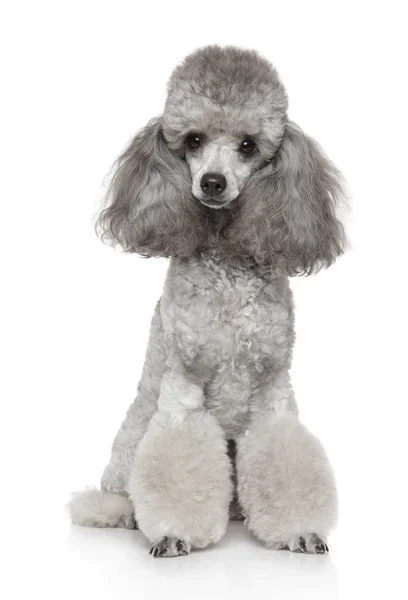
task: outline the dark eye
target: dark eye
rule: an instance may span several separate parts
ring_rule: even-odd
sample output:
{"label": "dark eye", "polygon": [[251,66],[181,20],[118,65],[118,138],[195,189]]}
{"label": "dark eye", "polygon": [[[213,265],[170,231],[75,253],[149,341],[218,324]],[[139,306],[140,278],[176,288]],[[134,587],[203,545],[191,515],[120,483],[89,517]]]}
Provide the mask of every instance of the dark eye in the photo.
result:
{"label": "dark eye", "polygon": [[188,136],[186,141],[189,148],[194,150],[200,147],[201,143],[201,138],[200,134],[196,133],[193,133]]}
{"label": "dark eye", "polygon": [[239,147],[240,152],[246,155],[250,155],[255,151],[256,147],[256,145],[254,141],[249,138],[245,138],[241,144],[240,149]]}

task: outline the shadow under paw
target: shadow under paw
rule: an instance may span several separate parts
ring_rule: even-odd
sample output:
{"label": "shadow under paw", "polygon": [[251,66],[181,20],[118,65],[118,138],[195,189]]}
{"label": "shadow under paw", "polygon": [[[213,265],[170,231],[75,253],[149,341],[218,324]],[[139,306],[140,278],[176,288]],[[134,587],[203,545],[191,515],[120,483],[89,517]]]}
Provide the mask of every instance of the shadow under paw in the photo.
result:
{"label": "shadow under paw", "polygon": [[124,516],[119,519],[117,526],[122,528],[131,529],[138,529],[138,526],[133,514],[129,516]]}
{"label": "shadow under paw", "polygon": [[191,545],[188,543],[175,537],[164,536],[164,537],[158,539],[152,546],[149,552],[152,556],[156,558],[161,557],[172,557],[188,555],[191,549]]}

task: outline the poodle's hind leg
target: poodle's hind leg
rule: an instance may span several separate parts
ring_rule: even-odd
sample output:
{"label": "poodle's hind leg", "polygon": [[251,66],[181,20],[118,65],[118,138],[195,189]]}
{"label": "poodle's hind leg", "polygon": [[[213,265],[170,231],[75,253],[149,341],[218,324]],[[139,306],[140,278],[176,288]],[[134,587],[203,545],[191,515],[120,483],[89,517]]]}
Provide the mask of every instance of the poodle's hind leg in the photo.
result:
{"label": "poodle's hind leg", "polygon": [[227,444],[222,430],[213,416],[209,414],[203,406],[204,397],[202,388],[179,373],[170,370],[163,378],[157,411],[151,421],[144,437],[137,448],[129,482],[129,489],[140,529],[152,544],[151,552],[154,557],[177,556],[187,554],[191,548],[202,548],[219,540],[225,532],[228,521],[228,509],[232,496],[231,466],[227,453]]}
{"label": "poodle's hind leg", "polygon": [[154,315],[151,322],[150,335],[141,378],[138,387],[137,397],[128,410],[125,418],[114,440],[110,460],[104,471],[101,481],[101,486],[104,491],[119,494],[127,494],[130,471],[136,448],[146,431],[153,414],[155,413],[160,392],[160,386],[162,378],[166,370],[166,359],[163,344],[163,330],[160,312],[160,300],[156,306]]}
{"label": "poodle's hind leg", "polygon": [[166,368],[165,354],[163,349],[162,328],[160,313],[160,303],[158,303],[151,324],[149,344],[147,349],[145,361],[136,399],[129,408],[125,418],[114,440],[110,460],[104,471],[101,481],[101,490],[89,489],[73,494],[67,508],[73,523],[85,526],[102,527],[120,527],[133,528],[137,527],[134,515],[134,509],[129,499],[128,486],[130,471],[136,448],[145,433],[151,418],[156,410],[160,389],[160,383]]}
{"label": "poodle's hind leg", "polygon": [[329,550],[326,543],[328,534],[335,524],[337,507],[337,497],[333,474],[320,442],[299,422],[297,415],[286,414],[257,420],[238,444],[237,466],[238,478],[238,492],[248,528],[271,549],[285,549],[308,553],[323,554]]}

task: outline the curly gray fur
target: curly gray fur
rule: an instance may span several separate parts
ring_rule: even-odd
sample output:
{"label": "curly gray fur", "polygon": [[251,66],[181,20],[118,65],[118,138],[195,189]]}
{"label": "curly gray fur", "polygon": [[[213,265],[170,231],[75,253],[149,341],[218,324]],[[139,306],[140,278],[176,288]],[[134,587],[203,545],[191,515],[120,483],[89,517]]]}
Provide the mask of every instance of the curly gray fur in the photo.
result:
{"label": "curly gray fur", "polygon": [[332,264],[345,248],[344,228],[336,213],[337,206],[343,199],[340,173],[326,157],[316,142],[304,134],[296,124],[288,121],[285,128],[285,133],[278,151],[270,163],[252,176],[243,192],[239,208],[227,229],[227,235],[232,252],[244,257],[253,256],[257,262],[269,264],[283,263],[289,275],[309,274]]}

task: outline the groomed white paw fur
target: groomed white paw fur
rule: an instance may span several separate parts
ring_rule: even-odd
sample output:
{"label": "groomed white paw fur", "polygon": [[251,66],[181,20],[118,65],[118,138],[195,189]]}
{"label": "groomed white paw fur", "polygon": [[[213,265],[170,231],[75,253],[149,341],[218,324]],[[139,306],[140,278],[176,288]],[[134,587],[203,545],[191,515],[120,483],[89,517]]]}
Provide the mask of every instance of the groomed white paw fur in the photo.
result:
{"label": "groomed white paw fur", "polygon": [[161,538],[166,537],[181,540],[195,548],[202,548],[212,543],[216,543],[224,535],[228,522],[230,501],[232,497],[231,466],[226,451],[226,441],[214,417],[204,411],[193,411],[180,425],[163,415],[157,415],[151,422],[148,430],[137,450],[129,484],[129,489],[138,519],[138,526],[150,542],[154,543]]}
{"label": "groomed white paw fur", "polygon": [[[320,442],[301,424],[296,416],[287,415],[260,424],[240,441],[237,464],[239,499],[243,507],[247,526],[254,534],[270,548],[281,548],[288,545],[290,549],[302,551],[302,545],[298,539],[305,539],[307,551],[312,551],[312,532],[318,532],[324,539],[335,525],[337,508],[337,494],[332,471]],[[303,532],[310,532],[308,536]]]}

